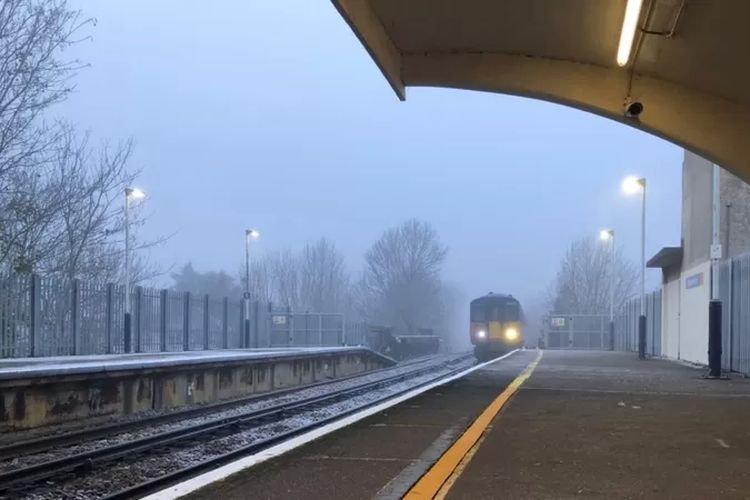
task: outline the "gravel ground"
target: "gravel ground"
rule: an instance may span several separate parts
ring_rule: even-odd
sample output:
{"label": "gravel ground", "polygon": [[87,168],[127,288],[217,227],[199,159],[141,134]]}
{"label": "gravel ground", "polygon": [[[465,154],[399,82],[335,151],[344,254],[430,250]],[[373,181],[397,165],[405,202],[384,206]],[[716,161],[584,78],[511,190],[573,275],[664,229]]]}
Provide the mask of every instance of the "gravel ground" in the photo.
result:
{"label": "gravel ground", "polygon": [[[176,447],[153,453],[134,462],[123,461],[108,463],[91,474],[77,478],[72,477],[63,484],[49,482],[22,498],[37,500],[68,499],[91,499],[98,498],[135,485],[149,478],[155,478],[204,461],[237,449],[291,430],[303,427],[320,420],[334,416],[384,397],[432,380],[452,370],[446,366],[445,369],[417,377],[360,395],[353,398],[275,422],[205,442],[191,443],[183,447]],[[454,367],[468,367],[474,364],[471,360]]]}

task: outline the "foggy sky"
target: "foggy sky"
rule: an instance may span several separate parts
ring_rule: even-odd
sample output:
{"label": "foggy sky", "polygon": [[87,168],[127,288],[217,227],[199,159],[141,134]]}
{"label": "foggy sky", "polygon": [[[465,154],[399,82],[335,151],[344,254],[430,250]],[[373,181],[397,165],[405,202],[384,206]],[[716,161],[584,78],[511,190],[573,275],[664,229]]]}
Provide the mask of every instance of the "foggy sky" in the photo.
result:
{"label": "foggy sky", "polygon": [[[254,247],[255,255],[288,247],[296,248],[323,235],[332,239],[345,254],[351,272],[359,271],[364,252],[383,230],[413,216],[433,222],[450,250],[445,276],[469,297],[495,290],[532,298],[547,288],[566,246],[576,237],[596,237],[600,228],[612,226],[631,259],[639,259],[639,202],[619,195],[619,179],[630,173],[648,177],[648,255],[667,245],[679,245],[681,148],[612,121],[558,105],[516,97],[443,89],[409,89],[406,103],[400,103],[370,58],[328,1],[290,0],[275,2],[124,1],[77,0],[70,3],[97,19],[97,26],[87,31],[92,35],[68,53],[91,65],[79,74],[76,94],[54,112],[92,131],[94,138],[116,140],[132,136],[137,144],[132,166],[144,169],[139,184],[149,195],[147,210],[151,217],[140,238],[176,233],[165,245],[152,251],[152,259],[166,267],[192,261],[198,270],[224,269],[235,275],[242,264],[244,227],[256,227],[263,235]],[[650,288],[658,285],[659,271],[649,271]]]}

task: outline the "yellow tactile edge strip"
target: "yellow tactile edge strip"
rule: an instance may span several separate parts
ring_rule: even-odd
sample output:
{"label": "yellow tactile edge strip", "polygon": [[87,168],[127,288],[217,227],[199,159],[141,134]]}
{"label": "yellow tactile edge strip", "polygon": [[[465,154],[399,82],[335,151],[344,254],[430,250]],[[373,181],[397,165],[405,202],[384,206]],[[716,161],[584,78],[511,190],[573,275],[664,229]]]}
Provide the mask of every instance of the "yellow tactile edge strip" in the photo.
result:
{"label": "yellow tactile edge strip", "polygon": [[419,480],[412,487],[403,498],[407,500],[428,499],[444,496],[473,456],[479,443],[488,427],[494,418],[517,390],[530,376],[542,358],[543,351],[539,350],[537,356],[476,419],[458,439]]}

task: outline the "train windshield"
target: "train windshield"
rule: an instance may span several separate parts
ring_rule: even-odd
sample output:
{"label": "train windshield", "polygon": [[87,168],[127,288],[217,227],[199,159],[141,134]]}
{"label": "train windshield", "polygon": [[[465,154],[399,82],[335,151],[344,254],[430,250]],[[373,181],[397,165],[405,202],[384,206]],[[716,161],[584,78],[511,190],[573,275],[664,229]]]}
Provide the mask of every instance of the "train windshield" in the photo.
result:
{"label": "train windshield", "polygon": [[518,303],[513,302],[507,303],[483,303],[473,304],[470,311],[471,321],[474,322],[501,321],[501,322],[518,321],[520,316]]}
{"label": "train windshield", "polygon": [[517,303],[508,303],[504,305],[503,314],[503,321],[519,321],[519,308]]}
{"label": "train windshield", "polygon": [[488,321],[487,315],[485,309],[487,308],[482,304],[472,304],[470,312],[470,320],[473,322],[484,322]]}

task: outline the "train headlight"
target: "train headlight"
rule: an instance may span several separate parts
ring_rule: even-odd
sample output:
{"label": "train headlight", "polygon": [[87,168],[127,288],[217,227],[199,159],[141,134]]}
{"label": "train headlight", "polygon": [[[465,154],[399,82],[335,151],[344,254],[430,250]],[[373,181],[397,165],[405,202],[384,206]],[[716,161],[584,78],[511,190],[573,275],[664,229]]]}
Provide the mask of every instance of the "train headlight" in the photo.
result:
{"label": "train headlight", "polygon": [[480,330],[476,333],[476,337],[480,339],[482,339],[486,338],[486,333],[484,330]]}
{"label": "train headlight", "polygon": [[518,339],[519,335],[518,331],[514,328],[509,328],[505,330],[505,338],[510,341],[514,341]]}

